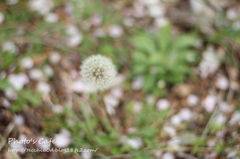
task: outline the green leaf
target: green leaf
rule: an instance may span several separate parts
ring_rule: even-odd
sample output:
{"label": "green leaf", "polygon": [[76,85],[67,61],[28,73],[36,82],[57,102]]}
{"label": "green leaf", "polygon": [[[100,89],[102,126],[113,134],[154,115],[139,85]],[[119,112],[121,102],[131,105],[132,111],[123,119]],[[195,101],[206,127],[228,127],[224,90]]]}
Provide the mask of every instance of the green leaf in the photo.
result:
{"label": "green leaf", "polygon": [[138,49],[148,54],[151,54],[156,52],[155,46],[153,41],[150,39],[151,38],[147,36],[149,35],[139,35],[141,36],[137,36],[132,39],[133,45]]}
{"label": "green leaf", "polygon": [[134,62],[138,63],[142,63],[147,62],[147,55],[142,52],[134,52],[133,54],[133,58]]}
{"label": "green leaf", "polygon": [[213,133],[214,133],[224,128],[224,126],[222,125],[220,125],[213,123],[210,124],[211,130]]}
{"label": "green leaf", "polygon": [[111,152],[113,155],[117,155],[123,153],[120,148],[116,147],[112,147]]}
{"label": "green leaf", "polygon": [[89,110],[88,110],[86,105],[81,102],[80,103],[80,99],[78,103],[79,104],[81,112],[85,120],[86,126],[88,128],[88,132],[86,132],[92,135],[94,133],[93,130],[93,125],[91,123],[91,116]]}
{"label": "green leaf", "polygon": [[206,142],[206,139],[204,138],[197,138],[193,143],[194,146],[201,146],[199,147],[205,146]]}
{"label": "green leaf", "polygon": [[11,108],[10,106],[11,111],[15,112],[19,112],[23,110],[23,108],[27,106],[27,104],[26,100],[22,98],[18,98],[18,99],[14,101],[14,102],[11,106]]}
{"label": "green leaf", "polygon": [[161,52],[165,54],[167,50],[168,46],[170,43],[170,24],[168,24],[166,25],[160,29],[160,34],[159,32],[158,38],[160,46],[160,48]]}
{"label": "green leaf", "polygon": [[172,49],[178,51],[181,49],[188,48],[186,47],[194,46],[196,42],[196,37],[192,35],[182,35],[178,37],[177,37],[173,44]]}
{"label": "green leaf", "polygon": [[131,159],[147,159],[152,157],[145,151],[139,151],[141,152]]}
{"label": "green leaf", "polygon": [[164,60],[164,56],[162,56],[162,53],[158,52],[154,54],[151,54],[149,58],[146,58],[146,61],[151,65],[161,64],[159,63]]}
{"label": "green leaf", "polygon": [[[145,126],[147,127],[144,127],[137,131],[139,132],[135,133],[137,134],[145,138],[145,137],[150,138],[154,137],[158,132],[159,131],[155,128],[149,126]],[[150,122],[149,124],[151,124]]]}
{"label": "green leaf", "polygon": [[179,83],[183,81],[185,77],[184,74],[178,73],[172,73],[167,76],[166,77],[166,81],[167,81],[172,84],[174,84]]}
{"label": "green leaf", "polygon": [[111,146],[116,145],[116,140],[112,140],[114,139],[107,137],[109,136],[96,136],[94,137],[96,142],[101,146],[110,146],[113,145]]}
{"label": "green leaf", "polygon": [[158,113],[158,117],[164,119],[169,115],[170,111],[168,108],[167,110],[157,111]]}
{"label": "green leaf", "polygon": [[156,78],[155,80],[156,77],[150,74],[149,74],[147,75],[146,75],[144,79],[143,88],[142,88],[144,92],[148,92],[153,89],[156,85]]}
{"label": "green leaf", "polygon": [[139,65],[135,64],[133,67],[133,73],[134,75],[143,74],[145,71],[146,73],[146,68],[145,64],[137,64]]}
{"label": "green leaf", "polygon": [[102,46],[98,49],[101,51],[98,51],[109,55],[110,54],[115,52],[115,49],[112,45],[108,44],[103,44],[105,45],[100,45]]}
{"label": "green leaf", "polygon": [[7,80],[5,79],[0,79],[0,90],[5,90],[10,87],[11,87],[11,86]]}
{"label": "green leaf", "polygon": [[224,145],[221,143],[217,143],[217,144],[214,149],[215,149],[215,151],[219,154],[223,152],[224,150]]}
{"label": "green leaf", "polygon": [[15,58],[15,54],[8,52],[4,52],[0,54],[2,55],[0,56],[2,56],[0,60],[0,63],[2,63],[2,67],[3,69],[7,69],[10,65],[14,63]]}
{"label": "green leaf", "polygon": [[204,138],[197,138],[193,143],[194,148],[193,151],[194,153],[198,153],[199,152],[201,147],[205,146],[206,142],[206,139]]}
{"label": "green leaf", "polygon": [[25,90],[21,90],[19,93],[20,98],[24,99],[28,102],[32,104],[34,105],[32,106],[39,106],[41,104],[41,100],[40,96],[36,93],[32,91],[29,89]]}

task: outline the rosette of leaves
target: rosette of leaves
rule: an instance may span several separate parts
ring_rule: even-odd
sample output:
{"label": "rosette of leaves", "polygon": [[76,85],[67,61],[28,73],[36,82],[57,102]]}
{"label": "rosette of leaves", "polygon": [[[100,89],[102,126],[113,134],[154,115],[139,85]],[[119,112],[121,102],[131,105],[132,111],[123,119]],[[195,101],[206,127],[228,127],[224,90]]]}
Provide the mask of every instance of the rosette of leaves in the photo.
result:
{"label": "rosette of leaves", "polygon": [[170,30],[170,24],[165,25],[167,26],[162,27],[157,35],[147,34],[142,34],[134,37],[132,40],[135,50],[132,55],[133,63],[133,76],[143,76],[144,80],[142,90],[147,93],[148,92],[155,92],[158,94],[164,94],[166,85],[172,85],[178,83],[183,82],[187,76],[191,74],[190,65],[197,61],[197,54],[193,47],[196,45],[196,36],[193,34],[188,34],[180,35],[175,38],[171,37]]}

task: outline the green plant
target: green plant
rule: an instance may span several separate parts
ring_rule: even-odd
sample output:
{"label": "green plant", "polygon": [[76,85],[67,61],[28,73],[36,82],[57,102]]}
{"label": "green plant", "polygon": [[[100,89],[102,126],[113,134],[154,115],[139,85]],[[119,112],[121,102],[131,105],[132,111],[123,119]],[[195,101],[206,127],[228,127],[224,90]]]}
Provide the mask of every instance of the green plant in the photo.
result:
{"label": "green plant", "polygon": [[210,42],[215,43],[223,47],[227,55],[223,62],[229,65],[233,65],[237,67],[239,67],[240,65],[237,58],[235,57],[238,57],[238,49],[240,45],[240,30],[233,27],[233,24],[229,24],[229,25],[224,27],[218,28],[218,29],[212,37],[209,38]]}
{"label": "green plant", "polygon": [[12,112],[19,112],[23,110],[23,109],[29,105],[34,106],[32,107],[37,107],[41,105],[42,104],[40,96],[38,93],[36,93],[29,89],[24,89],[22,90],[21,90],[17,92],[18,96],[18,97],[12,104],[10,108]]}
{"label": "green plant", "polygon": [[[190,68],[190,64],[195,62],[197,58],[197,53],[193,49],[194,44],[195,46],[196,40],[196,36],[192,34],[187,34],[181,35],[176,38],[172,39],[170,32],[170,25],[168,24],[161,29],[158,35],[154,35],[144,34],[137,36],[132,39],[133,44],[136,50],[132,55],[133,61],[133,75],[135,76],[144,75],[143,91],[148,92],[155,89],[160,81],[165,84],[175,84],[181,82],[191,73]],[[165,88],[160,86],[160,89],[164,94]],[[158,90],[159,94],[159,88]]]}

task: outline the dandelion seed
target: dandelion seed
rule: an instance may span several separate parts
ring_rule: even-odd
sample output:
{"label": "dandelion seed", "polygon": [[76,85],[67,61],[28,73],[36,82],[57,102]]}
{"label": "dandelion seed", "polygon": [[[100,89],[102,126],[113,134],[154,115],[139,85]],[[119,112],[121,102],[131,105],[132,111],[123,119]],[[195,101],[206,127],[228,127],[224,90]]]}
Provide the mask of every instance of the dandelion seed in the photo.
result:
{"label": "dandelion seed", "polygon": [[113,85],[113,80],[117,73],[116,69],[114,65],[110,59],[104,56],[100,55],[93,55],[85,60],[82,65],[81,68],[81,75],[84,81],[90,84],[97,90],[101,90],[101,91],[105,90],[109,88]]}

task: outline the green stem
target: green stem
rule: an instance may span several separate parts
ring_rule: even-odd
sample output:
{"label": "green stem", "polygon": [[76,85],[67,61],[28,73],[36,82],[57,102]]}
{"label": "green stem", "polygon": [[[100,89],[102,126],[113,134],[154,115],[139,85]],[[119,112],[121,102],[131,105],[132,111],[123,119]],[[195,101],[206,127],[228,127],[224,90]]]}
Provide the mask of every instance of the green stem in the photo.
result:
{"label": "green stem", "polygon": [[111,128],[114,128],[114,125],[111,119],[111,117],[108,113],[107,110],[107,106],[105,105],[104,98],[104,93],[102,92],[100,92],[101,104],[102,102],[104,113],[106,114],[108,121],[109,124],[110,122]]}

